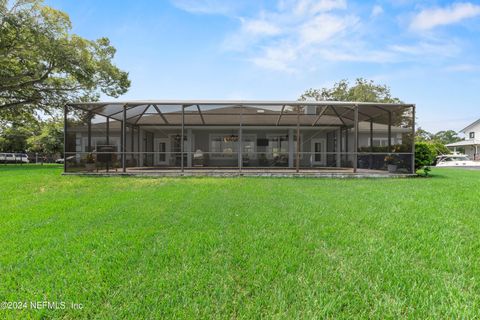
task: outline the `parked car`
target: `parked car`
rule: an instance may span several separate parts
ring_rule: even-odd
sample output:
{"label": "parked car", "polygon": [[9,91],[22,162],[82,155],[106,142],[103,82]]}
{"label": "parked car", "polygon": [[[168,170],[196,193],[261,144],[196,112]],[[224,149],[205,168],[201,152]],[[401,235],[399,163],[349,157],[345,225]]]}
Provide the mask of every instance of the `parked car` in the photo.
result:
{"label": "parked car", "polygon": [[[55,163],[62,164],[66,161],[65,160],[64,158],[60,158],[60,159],[55,160]],[[71,161],[75,159],[75,156],[71,156],[66,158],[67,161]]]}
{"label": "parked car", "polygon": [[29,163],[28,155],[24,153],[0,153],[0,163]]}

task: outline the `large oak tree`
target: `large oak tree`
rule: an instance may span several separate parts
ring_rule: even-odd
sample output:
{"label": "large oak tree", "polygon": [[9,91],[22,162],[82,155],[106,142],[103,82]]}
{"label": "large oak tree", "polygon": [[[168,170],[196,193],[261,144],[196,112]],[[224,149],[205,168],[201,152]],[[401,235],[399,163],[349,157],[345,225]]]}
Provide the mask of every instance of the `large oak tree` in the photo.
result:
{"label": "large oak tree", "polygon": [[0,0],[0,118],[6,119],[10,118],[27,117],[37,110],[49,113],[67,102],[99,99],[100,93],[116,97],[126,92],[130,85],[128,74],[115,66],[112,61],[116,51],[107,38],[88,40],[71,33],[72,25],[67,14],[47,6],[40,0],[18,0],[14,1]]}

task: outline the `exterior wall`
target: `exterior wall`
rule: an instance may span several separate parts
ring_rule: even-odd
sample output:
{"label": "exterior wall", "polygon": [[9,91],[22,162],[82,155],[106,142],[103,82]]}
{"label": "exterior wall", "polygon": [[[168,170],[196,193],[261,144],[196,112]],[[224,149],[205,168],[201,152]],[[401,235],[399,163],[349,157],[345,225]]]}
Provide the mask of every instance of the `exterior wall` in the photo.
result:
{"label": "exterior wall", "polygon": [[[163,166],[170,167],[179,166],[180,143],[174,139],[182,133],[180,129],[166,129],[144,128],[134,131],[133,148],[132,144],[131,131],[127,130],[126,149],[128,166]],[[338,129],[319,129],[301,128],[300,133],[300,163],[301,167],[328,166],[340,167],[352,165],[353,158],[351,154],[346,154],[354,151],[354,133],[350,130],[347,137],[342,132],[342,142],[339,141],[340,134]],[[221,129],[213,128],[189,128],[185,129],[186,140],[184,141],[185,155],[184,163],[185,167],[191,167],[194,163],[193,159],[196,150],[204,154],[204,165],[215,167],[234,167],[238,165],[238,150],[233,151],[232,156],[223,157],[211,152],[211,135],[239,135],[238,127]],[[248,161],[244,166],[263,166],[261,159],[266,158],[271,164],[274,157],[268,150],[268,146],[257,146],[256,139],[265,139],[272,136],[292,136],[285,151],[281,153],[289,163],[284,162],[274,165],[281,166],[294,167],[296,159],[296,129],[279,129],[275,128],[257,129],[243,128],[243,138],[247,136],[255,141],[254,151],[248,154]],[[76,147],[76,152],[87,152],[87,131],[76,132],[76,139],[79,143]],[[104,132],[93,130],[91,140],[93,150],[97,144],[105,144],[106,139]],[[321,162],[316,162],[313,156],[313,141],[321,141],[324,145],[322,151]],[[121,153],[121,133],[117,130],[111,130],[110,137],[110,144],[117,146],[117,150]],[[370,146],[370,132],[359,132],[359,149]],[[166,143],[166,161],[160,161],[159,155],[159,143]],[[392,131],[392,145],[402,142],[402,133]],[[374,132],[374,139],[383,139],[383,144],[388,137],[387,133]],[[152,145],[146,150],[146,134],[153,135]],[[377,155],[382,162],[387,152]],[[348,145],[344,144],[348,141]]]}
{"label": "exterior wall", "polygon": [[[476,122],[478,123],[474,123],[463,130],[462,132],[465,136],[465,141],[471,141],[475,140],[479,141],[480,139],[480,120]],[[480,160],[479,151],[480,153],[480,146],[474,147],[476,146],[465,146],[464,149],[465,149],[465,153],[470,159],[475,160]],[[474,133],[474,137],[470,139],[470,133]]]}
{"label": "exterior wall", "polygon": [[477,123],[466,128],[463,132],[465,136],[465,140],[472,140],[470,137],[470,133],[472,133],[473,132],[475,136],[474,138],[478,140],[480,139],[480,122]]}
{"label": "exterior wall", "polygon": [[465,153],[470,159],[474,160],[476,156],[477,159],[475,160],[478,160],[478,156],[475,152],[475,147],[473,146],[466,146],[465,149]]}
{"label": "exterior wall", "polygon": [[[239,136],[239,127],[206,127],[185,127],[183,168],[199,167],[219,167],[238,168],[241,162],[243,168],[267,167],[276,168],[295,168],[297,159],[296,150],[296,127],[268,127],[262,128],[242,127],[242,138],[249,137],[254,149],[243,153],[239,160],[238,149],[239,143],[233,145],[236,149],[229,154],[224,151],[216,151],[218,156],[212,155],[212,135],[223,137],[230,135]],[[133,144],[131,129],[127,130],[125,163],[127,168],[180,168],[182,159],[180,138],[181,128],[148,126],[133,131]],[[354,130],[340,132],[339,127],[300,127],[300,146],[299,167],[305,169],[317,167],[331,167],[354,168]],[[70,172],[85,170],[86,155],[91,151],[96,151],[96,145],[106,145],[106,128],[101,125],[92,126],[91,142],[92,150],[88,150],[88,127],[74,127],[67,129],[67,134],[75,136],[75,149],[67,151],[76,153],[76,164],[70,163]],[[373,154],[361,149],[370,146],[370,133],[363,130],[359,132],[359,152],[357,166],[362,169],[386,170],[385,159],[389,151],[375,150]],[[114,126],[110,125],[110,145],[115,145],[117,150],[110,163],[96,161],[97,170],[122,170],[121,135],[117,122]],[[258,145],[258,139],[266,139],[274,137],[283,137],[281,151],[274,151],[271,143],[269,147]],[[406,133],[412,132],[402,128],[392,131],[392,145],[407,143]],[[397,155],[398,159],[405,164],[398,173],[408,173],[411,167],[407,162],[411,160],[411,155]],[[381,139],[384,144],[389,134],[379,129],[373,133],[374,139]],[[195,154],[198,149],[204,155],[200,164]],[[313,146],[322,150],[320,152],[314,151]],[[161,152],[159,144],[166,148]]]}

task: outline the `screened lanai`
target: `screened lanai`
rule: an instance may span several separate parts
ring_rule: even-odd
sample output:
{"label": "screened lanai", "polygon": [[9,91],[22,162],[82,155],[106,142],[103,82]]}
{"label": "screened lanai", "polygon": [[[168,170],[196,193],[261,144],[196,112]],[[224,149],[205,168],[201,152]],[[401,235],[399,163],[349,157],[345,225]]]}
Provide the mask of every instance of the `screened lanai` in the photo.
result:
{"label": "screened lanai", "polygon": [[164,101],[151,101],[72,103],[65,106],[65,172],[164,174],[209,173],[231,174],[280,173],[299,174],[303,173],[392,174],[410,174],[414,172],[414,154],[415,106],[411,104],[317,101]]}

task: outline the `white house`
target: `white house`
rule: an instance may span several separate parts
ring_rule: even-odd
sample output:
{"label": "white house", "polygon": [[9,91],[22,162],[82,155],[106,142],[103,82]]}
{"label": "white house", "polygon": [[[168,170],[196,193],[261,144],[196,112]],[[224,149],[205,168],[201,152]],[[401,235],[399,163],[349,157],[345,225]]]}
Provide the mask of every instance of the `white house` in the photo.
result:
{"label": "white house", "polygon": [[479,156],[480,146],[480,119],[479,119],[459,131],[465,135],[465,140],[445,145],[448,147],[456,149],[458,147],[465,147],[465,154],[469,156],[472,160],[480,160],[480,154]]}

